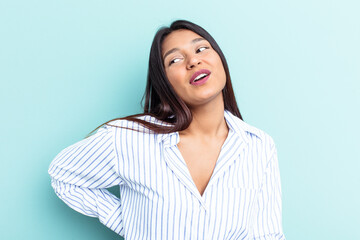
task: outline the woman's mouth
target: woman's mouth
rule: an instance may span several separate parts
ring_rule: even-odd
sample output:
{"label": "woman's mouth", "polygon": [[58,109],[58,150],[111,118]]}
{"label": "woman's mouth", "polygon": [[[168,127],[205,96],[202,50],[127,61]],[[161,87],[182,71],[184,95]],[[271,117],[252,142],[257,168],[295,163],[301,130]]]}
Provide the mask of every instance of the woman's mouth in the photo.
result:
{"label": "woman's mouth", "polygon": [[201,85],[205,83],[209,78],[211,73],[209,70],[205,69],[202,69],[194,73],[190,80],[190,84],[195,85]]}

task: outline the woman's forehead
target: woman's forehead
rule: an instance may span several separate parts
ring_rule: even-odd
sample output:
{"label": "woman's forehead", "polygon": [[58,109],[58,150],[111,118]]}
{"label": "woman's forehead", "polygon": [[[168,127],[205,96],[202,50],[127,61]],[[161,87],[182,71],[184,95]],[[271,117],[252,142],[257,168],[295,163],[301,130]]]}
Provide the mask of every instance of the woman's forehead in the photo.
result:
{"label": "woman's forehead", "polygon": [[163,54],[167,52],[169,50],[183,47],[183,46],[195,44],[197,42],[201,40],[206,40],[195,32],[185,29],[180,29],[174,31],[165,37],[165,38],[162,44],[162,52]]}

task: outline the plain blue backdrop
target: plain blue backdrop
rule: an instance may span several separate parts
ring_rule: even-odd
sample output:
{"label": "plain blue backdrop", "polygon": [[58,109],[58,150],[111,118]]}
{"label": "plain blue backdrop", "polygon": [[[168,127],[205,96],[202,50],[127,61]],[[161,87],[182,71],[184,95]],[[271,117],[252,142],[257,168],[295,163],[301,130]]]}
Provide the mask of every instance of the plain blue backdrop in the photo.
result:
{"label": "plain blue backdrop", "polygon": [[1,198],[0,239],[77,239],[120,239],[117,235],[100,224],[97,219],[86,217],[72,210],[57,198],[52,189],[47,171],[51,160],[64,148],[82,139],[86,134],[105,121],[141,111],[140,101],[145,87],[149,51],[152,39],[157,29],[177,19],[186,19],[201,25],[210,32],[220,45],[228,61],[239,106],[245,121],[269,133],[277,144],[281,174],[283,195],[283,228],[289,240],[318,240],[359,239],[360,193],[360,126],[360,4],[357,0],[239,1],[105,1],[83,0],[69,1],[37,0],[0,0],[0,99],[1,107],[0,176]]}

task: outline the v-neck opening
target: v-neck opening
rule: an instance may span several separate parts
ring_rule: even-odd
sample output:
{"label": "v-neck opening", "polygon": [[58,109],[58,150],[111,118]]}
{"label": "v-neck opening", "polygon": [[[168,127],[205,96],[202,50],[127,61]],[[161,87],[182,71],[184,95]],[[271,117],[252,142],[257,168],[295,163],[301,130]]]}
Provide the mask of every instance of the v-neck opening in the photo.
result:
{"label": "v-neck opening", "polygon": [[218,164],[218,163],[222,156],[222,151],[224,147],[228,142],[230,138],[230,134],[231,136],[233,133],[233,129],[231,129],[227,121],[226,122],[228,128],[228,132],[226,137],[221,147],[217,158],[213,169],[210,176],[209,180],[207,183],[203,192],[203,194],[201,194],[198,188],[195,183],[194,179],[186,162],[184,157],[179,148],[178,145],[180,141],[180,136],[179,132],[176,132],[176,142],[175,146],[178,152],[179,156],[181,160],[185,166],[187,171],[188,176],[189,175],[193,186],[196,190],[196,192],[202,201],[204,201],[204,197],[210,184]]}

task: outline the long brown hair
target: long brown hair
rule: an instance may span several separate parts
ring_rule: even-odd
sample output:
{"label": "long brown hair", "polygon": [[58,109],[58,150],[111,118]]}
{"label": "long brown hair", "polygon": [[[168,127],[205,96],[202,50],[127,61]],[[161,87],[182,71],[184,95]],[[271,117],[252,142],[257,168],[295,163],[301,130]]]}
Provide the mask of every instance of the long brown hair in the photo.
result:
{"label": "long brown hair", "polygon": [[[105,124],[110,125],[109,122],[116,120],[127,120],[139,123],[154,133],[169,133],[184,130],[189,126],[192,120],[192,113],[185,103],[176,93],[166,76],[161,50],[162,44],[166,36],[175,31],[181,29],[186,29],[192,31],[207,40],[218,54],[222,62],[226,76],[226,84],[222,91],[224,102],[224,108],[241,119],[243,119],[238,108],[231,82],[228,66],[224,55],[217,43],[207,31],[201,27],[191,22],[184,20],[176,20],[168,27],[163,27],[158,30],[154,37],[150,52],[146,89],[142,101],[144,101],[144,113],[132,115],[126,117],[113,119],[101,125],[92,131],[89,135]],[[168,124],[165,126],[149,122],[139,118],[139,117],[150,115],[161,121]]]}

